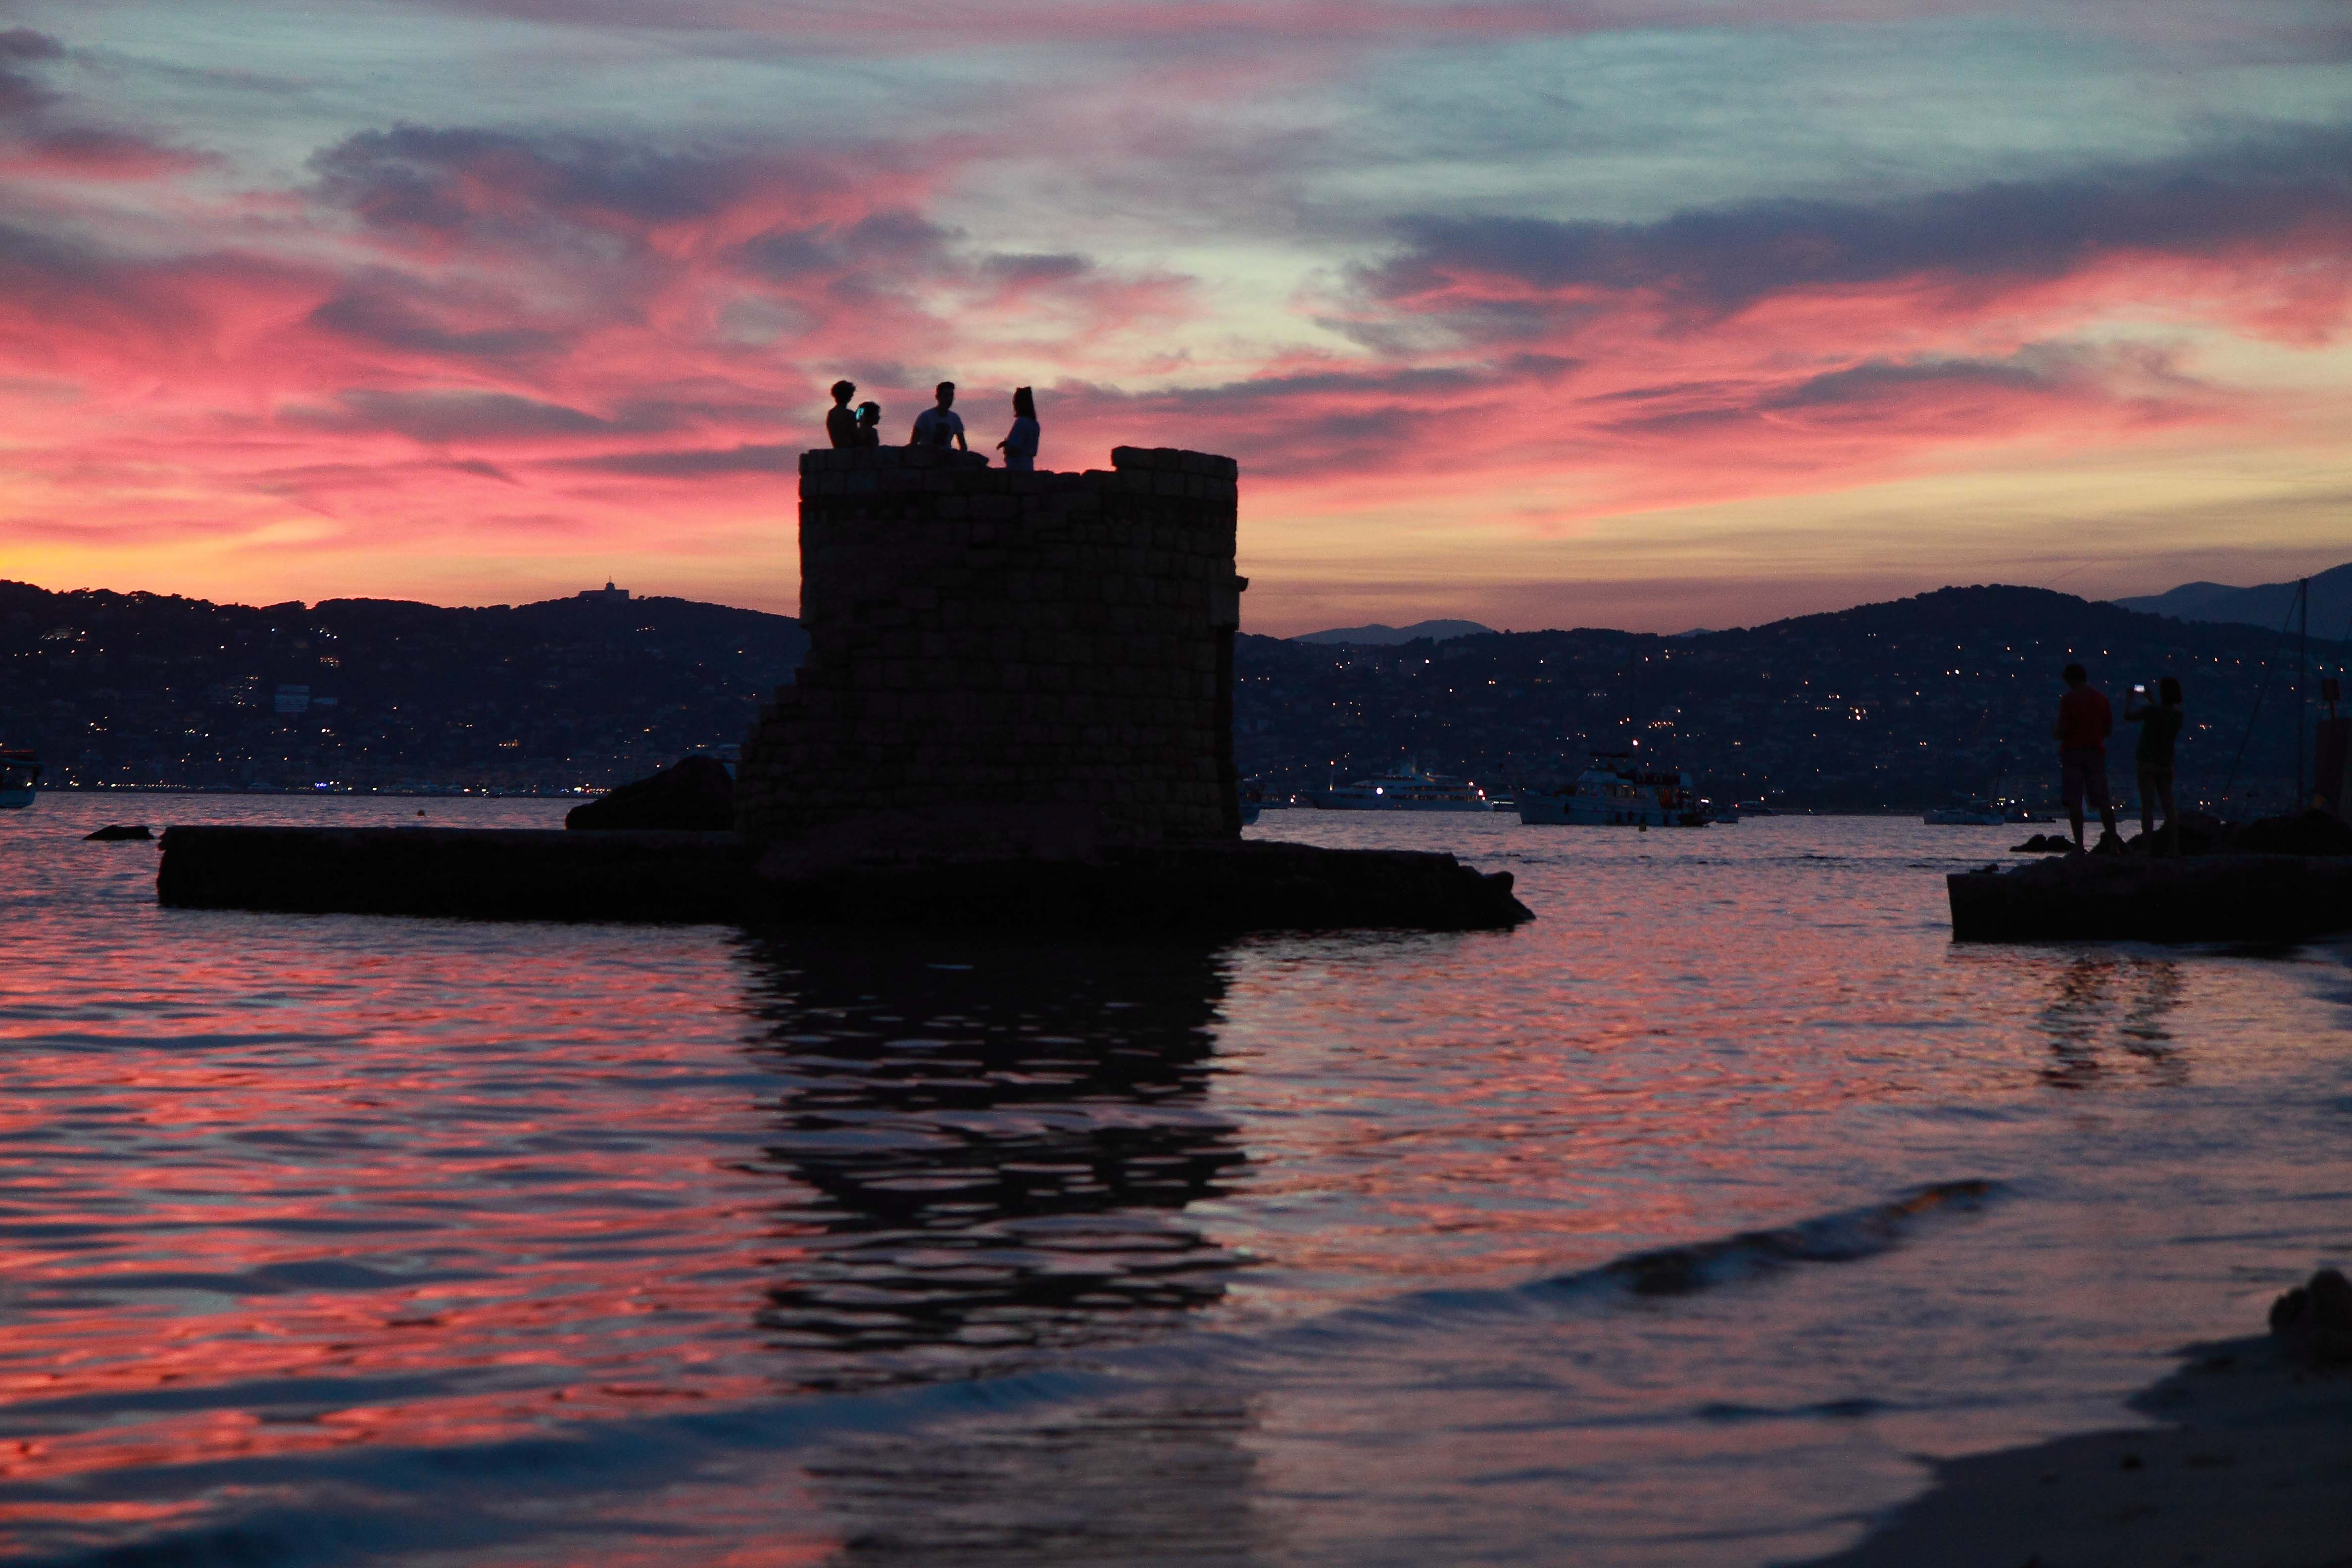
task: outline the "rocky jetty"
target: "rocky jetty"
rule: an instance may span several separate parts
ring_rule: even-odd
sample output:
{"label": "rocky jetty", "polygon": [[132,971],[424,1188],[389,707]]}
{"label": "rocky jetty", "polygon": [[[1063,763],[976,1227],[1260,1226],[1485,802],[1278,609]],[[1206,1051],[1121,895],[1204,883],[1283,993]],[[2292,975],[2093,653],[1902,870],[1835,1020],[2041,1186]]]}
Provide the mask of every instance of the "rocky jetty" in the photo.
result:
{"label": "rocky jetty", "polygon": [[2156,942],[2293,942],[2352,929],[2352,857],[2224,853],[2176,858],[2071,854],[2013,867],[1950,874],[1947,879],[1954,936],[1957,941],[2136,940]]}
{"label": "rocky jetty", "polygon": [[151,841],[154,836],[146,826],[109,824],[83,836],[86,841],[107,842],[133,841]]}
{"label": "rocky jetty", "polygon": [[415,827],[173,826],[164,831],[157,885],[159,902],[171,907],[550,920],[723,921],[739,918],[751,885],[752,858],[732,832],[509,830]]}
{"label": "rocky jetty", "polygon": [[1454,931],[1507,928],[1530,918],[1506,873],[1483,874],[1442,853],[1342,850],[1264,841],[1106,847],[1080,856],[777,857],[732,834],[621,829],[602,831],[192,826],[166,830],[157,894],[165,906],[428,916],[867,927],[1055,930],[1083,934],[1228,934],[1259,931],[1393,928]]}

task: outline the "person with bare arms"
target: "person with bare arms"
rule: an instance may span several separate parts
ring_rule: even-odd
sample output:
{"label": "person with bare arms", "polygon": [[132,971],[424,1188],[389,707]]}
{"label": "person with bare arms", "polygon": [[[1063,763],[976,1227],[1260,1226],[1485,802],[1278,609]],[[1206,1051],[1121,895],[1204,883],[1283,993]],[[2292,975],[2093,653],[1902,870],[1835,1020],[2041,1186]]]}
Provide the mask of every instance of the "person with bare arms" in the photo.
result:
{"label": "person with bare arms", "polygon": [[951,445],[959,449],[968,450],[962,420],[952,410],[956,389],[953,382],[940,382],[936,388],[936,406],[922,412],[916,419],[908,446],[946,447]]}
{"label": "person with bare arms", "polygon": [[2105,696],[2089,684],[2086,670],[2078,663],[2069,663],[2062,672],[2068,689],[2062,698],[2052,737],[2059,743],[2063,797],[2067,808],[2076,851],[2084,850],[2085,799],[2099,811],[2103,830],[2097,852],[2115,853],[2120,850],[2116,816],[2106,784],[2105,744],[2113,731],[2112,709]]}

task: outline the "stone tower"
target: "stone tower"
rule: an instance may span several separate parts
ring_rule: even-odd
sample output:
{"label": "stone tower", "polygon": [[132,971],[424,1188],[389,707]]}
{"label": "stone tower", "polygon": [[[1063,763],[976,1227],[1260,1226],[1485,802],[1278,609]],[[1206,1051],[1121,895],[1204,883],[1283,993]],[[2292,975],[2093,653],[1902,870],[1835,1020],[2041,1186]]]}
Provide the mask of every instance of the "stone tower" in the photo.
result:
{"label": "stone tower", "polygon": [[1238,837],[1239,813],[1232,737],[1233,650],[1244,580],[1234,574],[1238,469],[1233,458],[1168,449],[1117,448],[1111,471],[1010,473],[974,455],[927,447],[810,450],[801,467],[802,619],[811,645],[793,685],[781,689],[745,742],[737,784],[738,826],[753,841],[913,837],[970,853],[1080,853],[1099,846],[1170,844]]}

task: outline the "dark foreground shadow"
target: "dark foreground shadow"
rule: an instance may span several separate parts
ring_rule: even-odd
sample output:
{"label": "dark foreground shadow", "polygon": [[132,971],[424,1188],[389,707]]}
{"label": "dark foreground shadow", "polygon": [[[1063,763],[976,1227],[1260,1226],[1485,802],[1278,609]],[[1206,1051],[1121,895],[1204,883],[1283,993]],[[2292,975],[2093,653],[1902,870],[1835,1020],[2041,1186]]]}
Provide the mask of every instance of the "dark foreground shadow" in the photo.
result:
{"label": "dark foreground shadow", "polygon": [[1244,1160],[1230,1126],[1205,1105],[1223,973],[1211,948],[978,943],[969,939],[816,941],[746,938],[761,1037],[751,1048],[774,1079],[775,1129],[760,1168],[780,1177],[773,1227],[782,1258],[758,1321],[804,1386],[835,1388],[985,1373],[1049,1349],[1150,1337],[1157,1321],[1218,1300],[1237,1260],[1184,1220],[1182,1210],[1233,1180]]}

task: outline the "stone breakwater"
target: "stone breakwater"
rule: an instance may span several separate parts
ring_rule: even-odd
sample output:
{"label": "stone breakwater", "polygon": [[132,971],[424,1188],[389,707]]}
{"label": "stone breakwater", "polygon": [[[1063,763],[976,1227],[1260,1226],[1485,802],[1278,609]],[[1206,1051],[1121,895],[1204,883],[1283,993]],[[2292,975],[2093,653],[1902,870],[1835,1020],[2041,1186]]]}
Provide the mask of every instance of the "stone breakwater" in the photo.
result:
{"label": "stone breakwater", "polygon": [[989,468],[979,456],[938,449],[887,447],[806,452],[801,473],[802,619],[811,647],[794,685],[780,689],[746,742],[737,780],[737,826],[753,842],[792,838],[855,817],[916,818],[944,806],[1009,808],[995,826],[972,817],[966,832],[1001,835],[1004,853],[1024,854],[1035,807],[1052,807],[1060,835],[1107,846],[1233,839],[1240,828],[1232,746],[1232,657],[1244,581],[1234,572],[1239,472],[1233,458],[1173,449],[1116,448],[1108,471],[1015,473]]}
{"label": "stone breakwater", "polygon": [[1110,847],[1088,858],[982,859],[905,851],[761,860],[757,847],[731,833],[645,830],[484,830],[418,827],[174,826],[164,832],[157,896],[164,906],[478,918],[877,928],[1023,929],[1109,936],[1391,927],[1428,930],[1500,929],[1529,918],[1507,873],[1483,874],[1442,853],[1331,849],[1295,844],[1228,841],[1183,846]]}
{"label": "stone breakwater", "polygon": [[2164,942],[2299,941],[2352,928],[2352,858],[2224,853],[2178,859],[2075,855],[2011,868],[1947,875],[1954,938],[1959,941],[2135,940]]}

